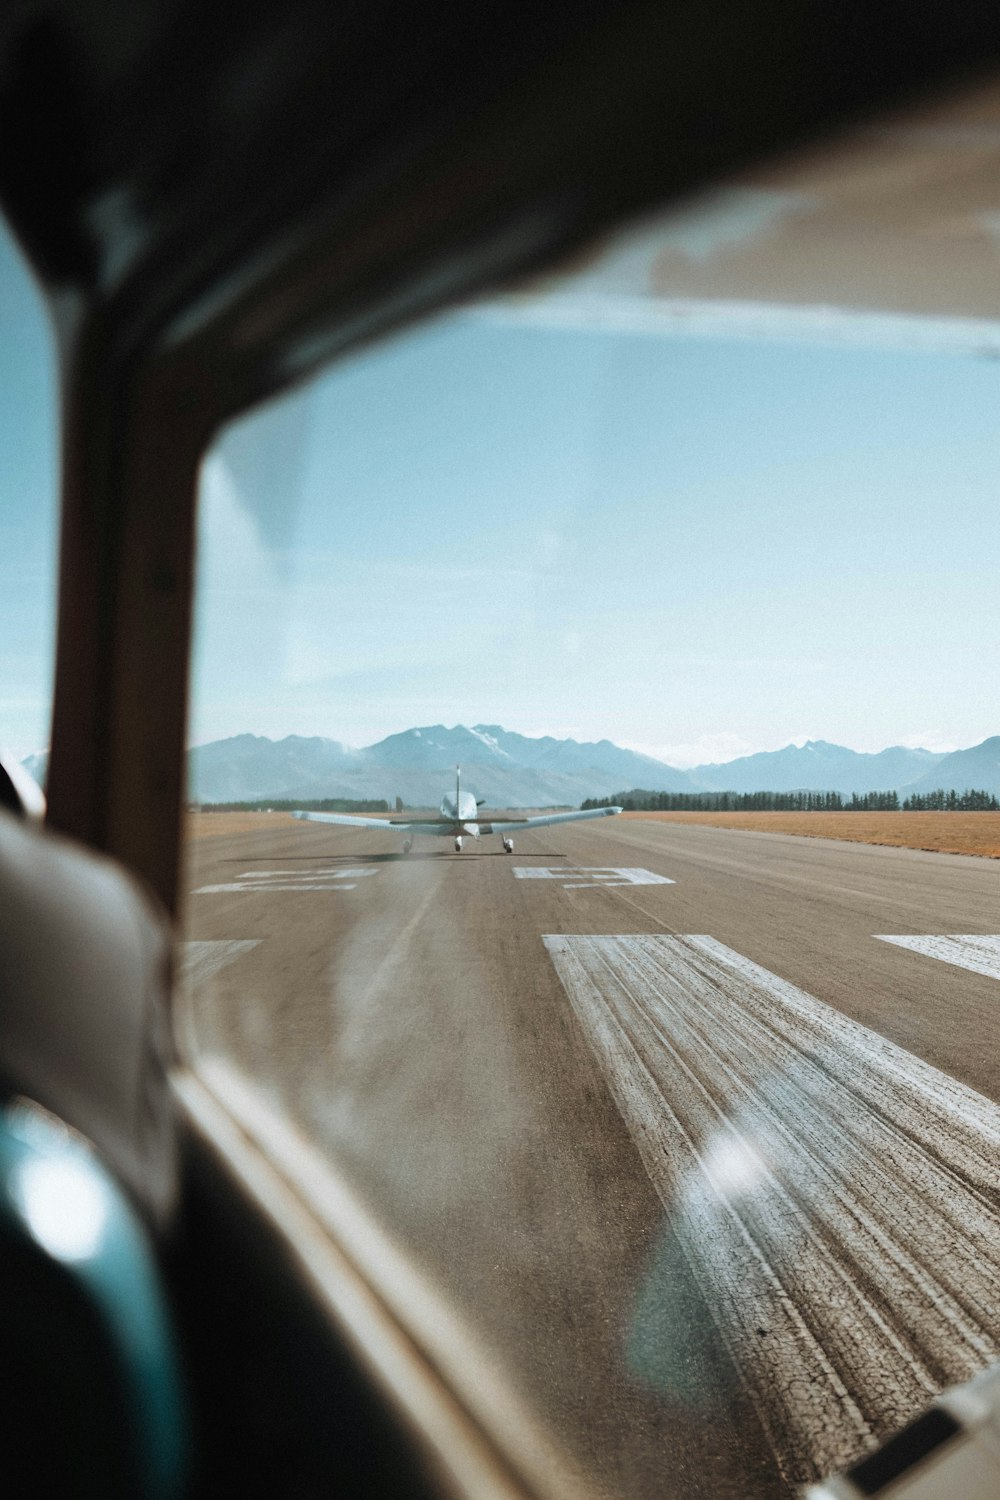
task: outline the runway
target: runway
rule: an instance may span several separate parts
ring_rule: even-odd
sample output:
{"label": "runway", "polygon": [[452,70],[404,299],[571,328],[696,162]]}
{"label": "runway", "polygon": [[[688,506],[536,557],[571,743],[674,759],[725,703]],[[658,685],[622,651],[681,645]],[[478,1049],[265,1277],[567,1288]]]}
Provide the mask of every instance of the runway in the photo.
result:
{"label": "runway", "polygon": [[[371,1277],[487,1424],[516,1403],[598,1496],[776,1496],[849,1462],[916,1412],[942,1386],[967,1377],[1000,1354],[1000,865],[988,860],[696,826],[611,820],[522,834],[509,858],[492,837],[456,856],[447,841],[421,840],[405,859],[393,834],[293,823],[191,844],[185,964],[199,1049],[239,1067],[267,1110],[279,1110],[304,1142],[295,1161],[335,1170],[387,1249]],[[410,1293],[389,1267],[411,1268],[422,1295]]]}

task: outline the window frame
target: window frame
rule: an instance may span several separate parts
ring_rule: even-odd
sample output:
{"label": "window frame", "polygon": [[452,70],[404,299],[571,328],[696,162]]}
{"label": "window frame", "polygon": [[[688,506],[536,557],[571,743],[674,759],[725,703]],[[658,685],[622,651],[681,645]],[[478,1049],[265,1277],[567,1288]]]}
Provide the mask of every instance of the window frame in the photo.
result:
{"label": "window frame", "polygon": [[[166,9],[149,1],[131,23],[144,42],[122,61],[114,7],[81,20],[77,36],[26,55],[7,36],[14,80],[6,89],[9,154],[0,194],[47,291],[58,329],[63,377],[62,502],[58,633],[48,815],[51,825],[117,857],[151,887],[174,917],[178,908],[198,469],[207,447],[226,421],[303,380],[341,353],[578,249],[607,228],[906,93],[1000,57],[1000,31],[979,5],[915,8],[850,0],[841,7],[724,3],[711,11],[598,0],[530,22],[512,6],[480,13],[453,2],[415,9],[402,20],[377,4],[344,32],[304,0],[254,13],[253,43],[284,65],[259,73],[261,129],[222,130],[254,59],[213,0],[216,50],[196,48],[184,73]],[[280,1243],[322,1322],[355,1350],[386,1401],[412,1431],[444,1491],[500,1497],[543,1493],[500,1437],[470,1416],[455,1382],[436,1370],[265,1150],[207,1088],[179,1038],[176,1095],[190,1135]],[[38,183],[17,164],[41,123],[54,149]],[[211,174],[202,170],[203,136],[187,127],[192,110],[218,147]],[[152,85],[154,107],[130,116],[123,103]],[[227,173],[259,190],[237,199],[226,190]],[[408,52],[427,70],[415,88]]]}

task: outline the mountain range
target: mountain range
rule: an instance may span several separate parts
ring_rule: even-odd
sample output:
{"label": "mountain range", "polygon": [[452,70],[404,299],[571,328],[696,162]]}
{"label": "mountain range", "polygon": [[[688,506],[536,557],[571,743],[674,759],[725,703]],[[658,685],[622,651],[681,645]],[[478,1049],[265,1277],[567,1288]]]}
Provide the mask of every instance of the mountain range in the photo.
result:
{"label": "mountain range", "polygon": [[[683,770],[604,740],[586,743],[546,736],[534,738],[504,730],[500,725],[415,727],[359,749],[328,738],[289,736],[279,741],[244,733],[189,750],[189,799],[201,803],[263,799],[384,798],[391,803],[398,795],[410,806],[436,806],[450,785],[455,764],[463,765],[463,784],[491,807],[576,806],[583,800],[637,787],[655,791],[835,791],[845,794],[895,790],[902,795],[944,789],[982,789],[1000,796],[1000,735],[947,755],[898,745],[870,755],[820,740]],[[23,764],[37,779],[44,780],[47,755],[29,756]]]}
{"label": "mountain range", "polygon": [[292,736],[278,742],[243,734],[189,751],[189,787],[192,802],[229,801],[266,797],[287,799],[332,797],[393,799],[398,795],[411,806],[436,806],[452,784],[455,764],[463,767],[463,784],[493,807],[569,805],[621,785],[648,785],[657,790],[690,790],[689,774],[604,740],[590,745],[551,737],[529,738],[493,725],[447,727],[440,725],[410,729],[362,749],[351,749],[333,740]]}
{"label": "mountain range", "polygon": [[1000,794],[1000,736],[951,755],[899,746],[868,755],[821,740],[683,770],[604,740],[586,743],[550,737],[532,738],[492,725],[415,727],[358,750],[329,739],[291,736],[277,742],[247,734],[200,746],[189,752],[190,796],[198,802],[247,800],[257,798],[384,797],[391,803],[397,795],[410,805],[436,805],[449,785],[454,765],[463,765],[463,782],[491,807],[519,807],[567,804],[629,788],[685,792],[711,790],[756,791],[828,790],[843,793],[896,790],[903,793],[976,787]]}

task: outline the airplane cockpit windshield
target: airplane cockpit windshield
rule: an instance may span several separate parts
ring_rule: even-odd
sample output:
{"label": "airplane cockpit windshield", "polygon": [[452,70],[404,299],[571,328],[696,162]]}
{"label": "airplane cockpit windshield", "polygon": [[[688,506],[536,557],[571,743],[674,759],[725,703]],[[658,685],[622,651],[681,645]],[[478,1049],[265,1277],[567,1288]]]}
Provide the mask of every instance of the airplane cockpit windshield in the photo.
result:
{"label": "airplane cockpit windshield", "polygon": [[427,1356],[542,1494],[571,1497],[777,1497],[844,1467],[1000,1354],[1000,1064],[997,1057],[1000,720],[987,686],[1000,676],[994,537],[1000,428],[1000,92],[985,86],[773,162],[616,235],[562,269],[363,348],[223,431],[201,467],[183,931],[184,1028],[200,1074],[307,1200]]}

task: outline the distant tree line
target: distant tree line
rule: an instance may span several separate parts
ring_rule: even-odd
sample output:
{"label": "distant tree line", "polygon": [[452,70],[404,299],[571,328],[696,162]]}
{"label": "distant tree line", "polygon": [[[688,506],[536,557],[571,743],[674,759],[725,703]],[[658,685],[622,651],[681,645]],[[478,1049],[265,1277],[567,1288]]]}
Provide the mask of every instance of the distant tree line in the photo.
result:
{"label": "distant tree line", "polygon": [[390,804],[384,799],[352,799],[340,798],[287,800],[268,798],[261,798],[249,801],[189,803],[189,810],[213,812],[266,811],[282,812],[295,810],[322,811],[348,813],[388,813]]}
{"label": "distant tree line", "polygon": [[854,793],[848,798],[837,792],[808,791],[780,792],[761,791],[749,793],[723,792],[684,793],[680,792],[655,792],[637,788],[596,799],[586,799],[581,805],[582,810],[618,805],[627,811],[916,811],[938,810],[959,811],[1000,811],[998,799],[986,791],[968,790],[962,793],[941,789],[927,794],[910,796],[901,802],[896,791]]}
{"label": "distant tree line", "polygon": [[940,788],[930,793],[910,796],[903,801],[902,810],[910,811],[1000,811],[1000,803],[996,796],[984,790],[969,789],[961,793]]}
{"label": "distant tree line", "polygon": [[[805,791],[785,792],[760,791],[751,793],[721,792],[688,793],[647,791],[642,789],[633,789],[598,799],[588,799],[581,804],[582,810],[618,805],[629,811],[639,810],[662,811],[822,811],[841,810],[844,806],[843,798],[836,792]],[[859,807],[897,808],[899,800],[894,793],[869,793],[855,804]]]}

